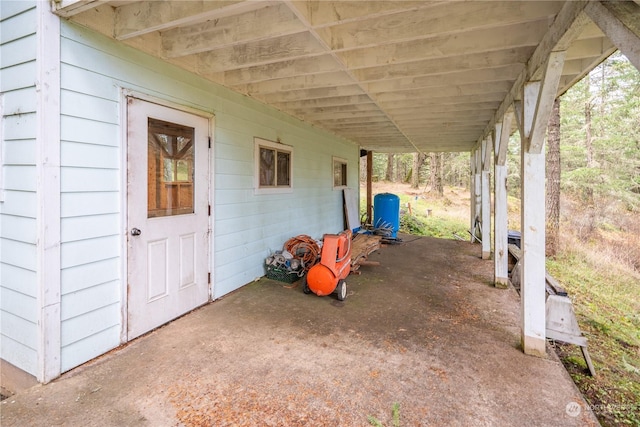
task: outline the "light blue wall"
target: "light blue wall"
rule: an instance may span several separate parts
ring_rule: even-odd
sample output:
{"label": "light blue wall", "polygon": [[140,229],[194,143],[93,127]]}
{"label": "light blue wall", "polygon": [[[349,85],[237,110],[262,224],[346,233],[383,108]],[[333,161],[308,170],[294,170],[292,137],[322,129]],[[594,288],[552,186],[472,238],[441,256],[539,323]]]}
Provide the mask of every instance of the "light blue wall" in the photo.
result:
{"label": "light blue wall", "polygon": [[0,172],[2,176],[2,195],[4,199],[0,205],[0,358],[34,375],[38,366],[38,311],[36,267],[36,221],[37,209],[36,186],[36,28],[37,24],[35,2],[27,1],[1,1],[0,6],[0,91],[2,98],[1,137],[2,163]]}
{"label": "light blue wall", "polygon": [[[127,176],[121,165],[122,151],[120,105],[120,88],[126,88],[215,114],[213,177],[215,192],[213,203],[214,230],[212,279],[215,299],[265,274],[262,261],[270,252],[281,248],[286,240],[298,234],[308,234],[319,239],[323,233],[340,231],[343,227],[342,192],[332,188],[332,155],[349,160],[349,186],[357,190],[359,149],[356,145],[319,130],[252,100],[78,26],[62,20],[61,61],[61,156],[62,370],[66,371],[120,344],[122,271],[119,266],[123,263],[122,181]],[[294,190],[291,194],[253,195],[254,137],[280,141],[294,148],[293,178]]]}

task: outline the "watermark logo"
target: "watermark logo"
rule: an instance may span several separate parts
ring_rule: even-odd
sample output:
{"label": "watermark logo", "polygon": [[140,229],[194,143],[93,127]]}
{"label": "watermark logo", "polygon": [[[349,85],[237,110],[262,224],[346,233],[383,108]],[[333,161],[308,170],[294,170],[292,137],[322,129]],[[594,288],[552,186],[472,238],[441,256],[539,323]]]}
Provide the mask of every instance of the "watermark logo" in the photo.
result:
{"label": "watermark logo", "polygon": [[581,411],[581,407],[579,403],[575,402],[572,401],[567,404],[565,410],[566,408],[566,414],[572,417],[576,417],[580,415]]}

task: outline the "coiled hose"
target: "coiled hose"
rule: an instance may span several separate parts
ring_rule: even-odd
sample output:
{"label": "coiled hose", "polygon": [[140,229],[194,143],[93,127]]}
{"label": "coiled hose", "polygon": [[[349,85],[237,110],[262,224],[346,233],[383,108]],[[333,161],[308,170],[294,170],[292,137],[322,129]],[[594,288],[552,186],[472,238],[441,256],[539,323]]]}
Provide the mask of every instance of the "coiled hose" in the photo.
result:
{"label": "coiled hose", "polygon": [[320,253],[320,248],[318,244],[314,239],[307,235],[299,235],[288,240],[284,245],[284,249],[302,262],[302,267],[301,276],[307,273],[309,269],[319,261]]}

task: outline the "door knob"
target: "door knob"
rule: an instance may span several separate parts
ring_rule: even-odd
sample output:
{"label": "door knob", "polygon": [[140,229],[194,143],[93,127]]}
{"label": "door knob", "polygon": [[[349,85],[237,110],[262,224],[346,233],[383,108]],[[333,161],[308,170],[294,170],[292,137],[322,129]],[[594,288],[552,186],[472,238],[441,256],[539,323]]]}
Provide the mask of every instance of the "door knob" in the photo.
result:
{"label": "door knob", "polygon": [[137,228],[133,228],[131,231],[131,235],[134,236],[139,236],[141,234],[141,230]]}

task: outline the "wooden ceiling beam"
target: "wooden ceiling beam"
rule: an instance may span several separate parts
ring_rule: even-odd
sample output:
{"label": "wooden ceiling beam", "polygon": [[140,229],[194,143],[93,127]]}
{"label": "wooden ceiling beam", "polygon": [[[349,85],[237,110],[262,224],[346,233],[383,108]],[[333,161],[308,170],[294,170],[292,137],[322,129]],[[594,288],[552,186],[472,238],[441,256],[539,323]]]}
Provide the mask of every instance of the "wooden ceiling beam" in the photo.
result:
{"label": "wooden ceiling beam", "polygon": [[356,118],[360,119],[374,117],[387,117],[388,120],[390,120],[385,113],[379,110],[375,110],[373,111],[363,111],[341,112],[335,112],[319,113],[308,115],[304,115],[310,120],[317,121],[321,121],[343,119]]}
{"label": "wooden ceiling beam", "polygon": [[392,1],[343,1],[311,0],[309,1],[293,1],[292,3],[314,28],[320,28],[342,24],[366,21],[377,18],[402,12],[411,11],[421,9],[442,3],[444,0]]}
{"label": "wooden ceiling beam", "polygon": [[404,101],[397,101],[381,103],[381,105],[385,110],[396,108],[406,108],[415,107],[413,108],[427,107],[433,105],[462,105],[472,103],[494,102],[498,102],[498,103],[504,99],[504,93],[493,93],[489,94],[462,96],[451,97],[453,96],[448,96],[440,98],[422,99],[408,99]]}
{"label": "wooden ceiling beam", "polygon": [[508,81],[498,81],[481,84],[465,84],[440,87],[432,87],[401,91],[378,93],[371,94],[381,103],[396,101],[401,101],[415,99],[425,99],[462,96],[460,97],[496,93],[502,93],[503,95],[509,91],[513,83]]}
{"label": "wooden ceiling beam", "polygon": [[[290,10],[286,5],[281,4],[269,5],[242,13],[207,20],[206,22],[176,28],[162,32],[162,44],[164,57],[179,57],[229,47],[238,46],[244,43],[262,41],[276,37],[287,36],[307,31],[305,27]],[[260,21],[260,25],[254,24]]]}
{"label": "wooden ceiling beam", "polygon": [[282,103],[290,101],[294,101],[318,99],[339,97],[365,95],[365,94],[361,87],[354,84],[355,85],[332,87],[316,88],[285,92],[264,94],[259,96],[260,99],[270,104]]}
{"label": "wooden ceiling beam", "polygon": [[588,15],[600,28],[615,45],[629,60],[640,71],[640,5],[630,2],[619,1],[621,2],[590,2],[585,9]]}
{"label": "wooden ceiling beam", "polygon": [[353,105],[362,106],[366,106],[366,110],[379,110],[379,107],[371,101],[370,97],[366,95],[354,95],[350,96],[340,96],[324,98],[309,99],[272,103],[271,105],[281,110],[294,111],[298,110],[303,111],[320,112],[320,110],[326,111],[336,107],[349,106]]}
{"label": "wooden ceiling beam", "polygon": [[524,64],[512,64],[490,68],[482,68],[474,70],[455,71],[448,73],[422,76],[408,77],[371,82],[365,85],[370,92],[377,93],[401,90],[410,90],[418,88],[433,87],[439,87],[462,84],[481,83],[510,80],[515,82],[515,80],[524,67]]}
{"label": "wooden ceiling beam", "polygon": [[496,123],[500,120],[515,101],[520,98],[525,82],[540,79],[550,56],[553,51],[566,51],[579,36],[582,31],[588,24],[589,20],[584,11],[589,1],[585,0],[566,1],[545,36],[527,62],[527,67],[522,72],[492,118],[487,125],[479,140],[493,132]]}
{"label": "wooden ceiling beam", "polygon": [[[489,7],[483,2],[447,2],[421,10],[413,10],[375,18],[368,26],[366,21],[354,22],[325,28],[320,34],[332,50],[346,49],[378,46],[387,43],[419,39],[436,34],[452,34],[469,31],[474,28],[501,26],[508,24],[524,23],[531,20],[554,16],[561,7],[562,2],[513,2],[508,1],[499,3],[501,7]],[[457,19],[450,19],[453,15]]]}
{"label": "wooden ceiling beam", "polygon": [[497,51],[525,47],[535,48],[551,22],[547,16],[544,19],[530,22],[508,25],[495,28],[486,28],[476,29],[459,34],[454,37],[447,34],[429,38],[422,38],[406,42],[338,52],[338,56],[342,59],[349,68],[354,69],[409,62],[426,59],[441,59],[445,57],[465,55],[475,53]]}
{"label": "wooden ceiling beam", "polygon": [[53,6],[53,12],[57,15],[67,18],[74,16],[88,10],[93,9],[100,6],[100,5],[108,2],[108,0],[59,0],[51,2]]}
{"label": "wooden ceiling beam", "polygon": [[224,72],[224,85],[233,86],[298,76],[311,75],[318,73],[326,72],[343,71],[343,67],[329,54],[310,58],[294,59],[279,62],[266,65],[249,67],[241,69]]}
{"label": "wooden ceiling beam", "polygon": [[352,70],[354,75],[360,82],[370,82],[378,80],[439,74],[467,70],[474,70],[478,68],[488,68],[520,64],[525,64],[530,57],[534,49],[530,47],[511,49],[503,51],[498,51],[437,59],[419,60],[419,61]]}
{"label": "wooden ceiling beam", "polygon": [[475,112],[495,110],[499,107],[500,103],[498,100],[494,102],[484,102],[448,105],[423,105],[418,108],[413,107],[409,107],[387,108],[386,110],[389,114],[394,115],[409,114],[418,112],[423,113],[456,113]]}
{"label": "wooden ceiling beam", "polygon": [[607,37],[602,37],[598,39],[576,40],[566,51],[566,58],[569,60],[587,58],[600,57],[605,52],[611,51],[612,48],[616,49],[614,45]]}
{"label": "wooden ceiling beam", "polygon": [[294,76],[288,78],[274,79],[266,81],[234,86],[230,87],[239,92],[252,95],[256,95],[314,88],[332,86],[341,86],[353,84],[353,80],[348,74],[343,71],[320,73],[308,75]]}
{"label": "wooden ceiling beam", "polygon": [[235,15],[262,8],[275,3],[271,1],[258,2],[250,1],[155,1],[151,0],[128,4],[116,8],[116,17],[114,29],[115,39],[124,40],[157,31],[166,31],[181,26],[191,25]]}
{"label": "wooden ceiling beam", "polygon": [[288,60],[315,57],[325,55],[325,50],[310,33],[305,32],[245,43],[239,46],[230,46],[197,54],[199,71],[214,72],[212,73],[241,69],[249,67],[259,67]]}

